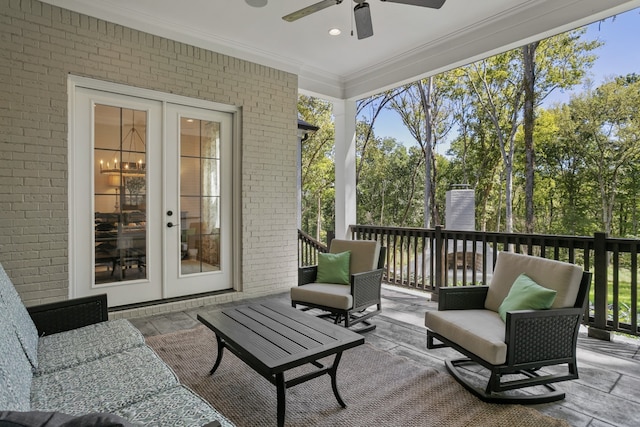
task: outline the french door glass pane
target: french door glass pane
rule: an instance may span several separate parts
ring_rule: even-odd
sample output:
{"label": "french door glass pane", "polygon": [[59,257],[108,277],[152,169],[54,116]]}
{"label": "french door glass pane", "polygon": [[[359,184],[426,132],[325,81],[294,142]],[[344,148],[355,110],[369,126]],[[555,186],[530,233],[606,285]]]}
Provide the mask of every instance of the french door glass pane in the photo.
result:
{"label": "french door glass pane", "polygon": [[94,275],[96,284],[136,280],[147,278],[146,174],[147,120],[147,111],[137,110],[97,104],[94,109],[94,226],[95,258]]}
{"label": "french door glass pane", "polygon": [[181,222],[181,275],[220,270],[220,160],[219,155],[220,133],[220,124],[216,122],[183,117],[180,121],[180,200]]}

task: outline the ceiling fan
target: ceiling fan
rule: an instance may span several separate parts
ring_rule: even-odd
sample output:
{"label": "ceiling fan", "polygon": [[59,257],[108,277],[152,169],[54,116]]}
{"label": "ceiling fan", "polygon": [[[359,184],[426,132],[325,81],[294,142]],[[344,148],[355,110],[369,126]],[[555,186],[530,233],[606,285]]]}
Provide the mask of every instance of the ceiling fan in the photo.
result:
{"label": "ceiling fan", "polygon": [[[357,4],[354,8],[354,15],[357,35],[358,39],[363,39],[373,35],[373,31],[369,5],[365,0],[353,0]],[[341,4],[344,0],[324,0],[306,7],[282,17],[284,21],[292,22],[331,6]],[[444,4],[446,0],[380,0],[390,2],[438,9]]]}

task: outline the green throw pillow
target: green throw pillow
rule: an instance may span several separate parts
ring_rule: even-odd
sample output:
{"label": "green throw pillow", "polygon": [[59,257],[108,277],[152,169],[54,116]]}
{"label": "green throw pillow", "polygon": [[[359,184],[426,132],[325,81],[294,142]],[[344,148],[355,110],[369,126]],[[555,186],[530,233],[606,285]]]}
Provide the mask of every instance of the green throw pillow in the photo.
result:
{"label": "green throw pillow", "polygon": [[316,281],[318,283],[344,284],[349,285],[350,281],[349,269],[350,265],[350,256],[351,250],[339,253],[318,253],[318,263]]}
{"label": "green throw pillow", "polygon": [[533,309],[550,309],[556,297],[557,291],[543,287],[538,284],[525,274],[521,274],[514,282],[508,294],[499,307],[498,312],[503,321],[506,321],[506,312],[511,311]]}

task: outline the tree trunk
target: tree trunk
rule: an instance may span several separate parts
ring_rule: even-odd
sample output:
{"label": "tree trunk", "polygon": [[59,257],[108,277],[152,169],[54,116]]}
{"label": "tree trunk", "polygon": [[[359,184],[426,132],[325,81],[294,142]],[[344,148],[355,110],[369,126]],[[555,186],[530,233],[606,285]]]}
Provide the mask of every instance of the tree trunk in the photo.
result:
{"label": "tree trunk", "polygon": [[322,199],[321,195],[318,195],[317,213],[316,234],[316,240],[320,242],[320,235],[322,223],[322,214],[321,210],[322,206]]}
{"label": "tree trunk", "polygon": [[535,55],[539,42],[529,44],[522,47],[524,73],[523,80],[524,92],[523,131],[524,135],[525,157],[525,229],[528,234],[534,232],[534,175],[535,162],[534,141],[533,135],[535,123],[534,109],[535,103]]}
{"label": "tree trunk", "polygon": [[510,161],[505,164],[505,231],[509,233],[513,232],[513,202],[512,198],[513,184],[512,185],[513,177],[513,163],[514,162]]}
{"label": "tree trunk", "polygon": [[432,142],[433,136],[432,122],[431,95],[433,88],[433,77],[428,77],[427,82],[426,90],[421,81],[418,82],[422,106],[425,113],[425,139],[423,149],[425,160],[425,180],[424,203],[424,228],[430,228],[431,222],[431,204],[432,182]]}

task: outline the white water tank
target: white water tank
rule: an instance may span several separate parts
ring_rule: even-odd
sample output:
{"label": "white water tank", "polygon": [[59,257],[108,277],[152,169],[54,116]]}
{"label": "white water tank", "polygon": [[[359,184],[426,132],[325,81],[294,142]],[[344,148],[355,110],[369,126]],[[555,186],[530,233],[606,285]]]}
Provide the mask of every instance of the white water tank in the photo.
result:
{"label": "white water tank", "polygon": [[450,230],[475,231],[475,191],[466,185],[453,185],[451,189],[446,194],[445,219],[445,228]]}

